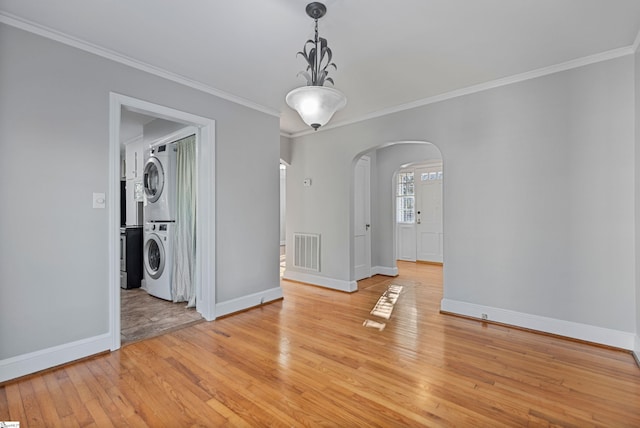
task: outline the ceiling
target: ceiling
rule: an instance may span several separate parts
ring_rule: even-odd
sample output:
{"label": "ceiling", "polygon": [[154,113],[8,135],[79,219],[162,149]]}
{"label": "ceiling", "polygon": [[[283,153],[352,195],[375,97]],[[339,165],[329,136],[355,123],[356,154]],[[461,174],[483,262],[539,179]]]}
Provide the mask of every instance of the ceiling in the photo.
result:
{"label": "ceiling", "polygon": [[[336,114],[330,124],[350,122],[467,88],[595,55],[604,55],[637,44],[640,27],[640,0],[326,0],[327,15],[319,21],[320,36],[327,38],[339,69],[329,72],[336,85],[348,98],[347,107]],[[304,59],[295,55],[313,34],[313,21],[305,13],[306,0],[128,0],[124,1],[104,0],[0,0],[0,18],[5,22],[22,22],[59,33],[72,38],[189,80],[229,98],[280,116],[281,132],[288,136],[309,130],[284,101],[285,93],[306,83],[297,73],[305,68]]]}

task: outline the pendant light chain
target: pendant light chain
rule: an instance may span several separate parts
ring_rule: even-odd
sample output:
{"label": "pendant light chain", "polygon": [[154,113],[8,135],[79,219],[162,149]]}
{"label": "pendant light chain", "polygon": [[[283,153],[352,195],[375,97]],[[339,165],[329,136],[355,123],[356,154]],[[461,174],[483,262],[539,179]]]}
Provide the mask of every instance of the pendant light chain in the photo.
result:
{"label": "pendant light chain", "polygon": [[318,79],[318,71],[320,67],[319,59],[321,54],[318,50],[318,43],[319,39],[318,32],[318,20],[316,17],[315,22],[315,40],[314,38],[316,54],[314,61],[316,65],[314,68],[313,72],[312,85],[317,85]]}

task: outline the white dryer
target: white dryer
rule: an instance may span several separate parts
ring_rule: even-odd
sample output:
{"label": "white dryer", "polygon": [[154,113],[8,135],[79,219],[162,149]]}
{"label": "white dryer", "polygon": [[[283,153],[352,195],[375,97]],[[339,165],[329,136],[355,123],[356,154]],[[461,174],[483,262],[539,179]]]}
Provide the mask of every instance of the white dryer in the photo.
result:
{"label": "white dryer", "polygon": [[151,295],[167,300],[172,300],[172,290],[173,248],[173,238],[175,223],[171,222],[146,222],[144,230],[144,241],[143,252],[145,283],[144,289]]}
{"label": "white dryer", "polygon": [[146,201],[144,216],[146,221],[161,221],[163,222],[176,220],[176,181],[177,159],[177,148],[175,144],[161,144],[151,148],[151,153],[149,158],[145,164],[143,177],[144,189]]}

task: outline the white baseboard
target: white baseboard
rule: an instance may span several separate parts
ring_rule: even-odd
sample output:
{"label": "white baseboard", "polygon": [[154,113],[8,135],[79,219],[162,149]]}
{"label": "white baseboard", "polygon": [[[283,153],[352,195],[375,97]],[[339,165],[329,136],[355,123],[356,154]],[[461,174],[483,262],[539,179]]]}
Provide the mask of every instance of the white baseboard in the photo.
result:
{"label": "white baseboard", "polygon": [[283,298],[282,288],[278,287],[267,290],[216,304],[215,315],[218,317],[241,311],[247,309],[266,303]]}
{"label": "white baseboard", "polygon": [[632,333],[579,323],[540,316],[508,310],[453,300],[444,298],[441,302],[441,311],[481,319],[485,313],[487,320],[566,337],[627,350],[634,350],[634,340],[636,344],[636,354],[638,347],[637,336]]}
{"label": "white baseboard", "polygon": [[640,365],[640,336],[636,334],[635,339],[635,345],[633,350],[633,354],[638,365],[639,367]]}
{"label": "white baseboard", "polygon": [[396,267],[375,266],[371,268],[371,274],[372,276],[377,274],[394,277],[399,275],[397,266]]}
{"label": "white baseboard", "polygon": [[285,279],[301,282],[347,292],[354,292],[358,289],[356,281],[348,281],[335,279],[312,274],[295,271],[285,270],[283,277]]}
{"label": "white baseboard", "polygon": [[0,361],[0,382],[6,381],[47,369],[76,360],[109,350],[112,343],[112,337],[109,333],[57,346],[5,359]]}

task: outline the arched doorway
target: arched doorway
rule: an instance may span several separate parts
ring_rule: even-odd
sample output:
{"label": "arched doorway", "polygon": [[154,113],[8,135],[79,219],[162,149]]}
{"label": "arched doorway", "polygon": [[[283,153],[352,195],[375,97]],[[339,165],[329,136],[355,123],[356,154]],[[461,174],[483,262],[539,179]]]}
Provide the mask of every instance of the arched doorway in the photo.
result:
{"label": "arched doorway", "polygon": [[370,275],[380,274],[393,276],[397,274],[396,234],[395,183],[394,178],[397,171],[402,167],[416,163],[429,161],[442,162],[442,155],[438,147],[427,141],[400,141],[383,144],[357,154],[353,160],[352,167],[351,200],[350,219],[352,235],[350,239],[351,251],[351,278],[355,281],[356,253],[356,201],[361,200],[356,194],[356,169],[359,159],[366,154],[370,159],[370,198],[371,218],[369,231],[371,243],[371,266]]}

